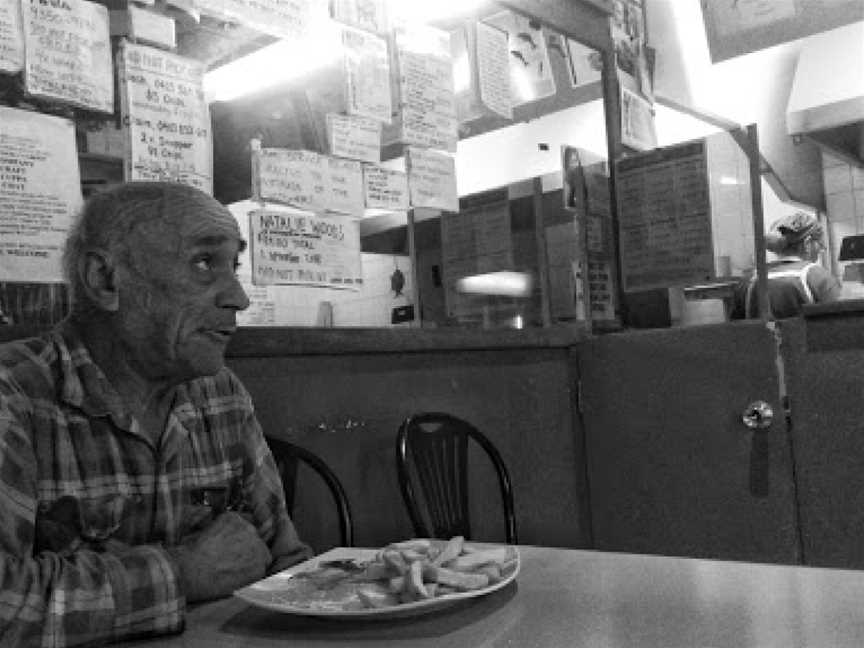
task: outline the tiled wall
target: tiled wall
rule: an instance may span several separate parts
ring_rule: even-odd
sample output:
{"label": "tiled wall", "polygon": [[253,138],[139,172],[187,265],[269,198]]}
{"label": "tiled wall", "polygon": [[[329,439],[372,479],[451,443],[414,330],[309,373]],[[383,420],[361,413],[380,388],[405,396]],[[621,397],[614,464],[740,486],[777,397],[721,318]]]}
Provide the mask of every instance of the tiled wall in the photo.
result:
{"label": "tiled wall", "polygon": [[[840,158],[823,152],[822,156],[823,178],[830,232],[831,254],[833,259],[837,259],[843,237],[864,233],[864,169],[852,166]],[[844,281],[844,297],[864,297],[864,285]],[[838,273],[842,278],[847,262],[838,262]]]}

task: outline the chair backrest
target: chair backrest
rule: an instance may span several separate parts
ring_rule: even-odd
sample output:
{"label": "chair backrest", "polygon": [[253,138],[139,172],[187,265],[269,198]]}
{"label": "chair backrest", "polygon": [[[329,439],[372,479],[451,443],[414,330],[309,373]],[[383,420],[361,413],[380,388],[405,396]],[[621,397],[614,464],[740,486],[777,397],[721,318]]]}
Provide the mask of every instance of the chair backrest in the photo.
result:
{"label": "chair backrest", "polygon": [[449,538],[456,535],[471,538],[468,489],[468,440],[473,440],[485,451],[497,472],[504,511],[506,541],[511,544],[517,544],[517,537],[512,488],[508,472],[501,455],[492,443],[476,428],[466,421],[445,413],[429,412],[414,415],[405,419],[399,429],[396,446],[396,460],[400,489],[417,537]]}
{"label": "chair backrest", "polygon": [[336,506],[339,522],[341,546],[353,547],[353,525],[350,505],[344,489],[339,479],[326,463],[318,456],[309,450],[284,440],[267,437],[267,442],[271,450],[282,480],[285,495],[286,505],[289,515],[293,516],[297,483],[298,464],[301,461],[316,472],[322,479],[330,490]]}

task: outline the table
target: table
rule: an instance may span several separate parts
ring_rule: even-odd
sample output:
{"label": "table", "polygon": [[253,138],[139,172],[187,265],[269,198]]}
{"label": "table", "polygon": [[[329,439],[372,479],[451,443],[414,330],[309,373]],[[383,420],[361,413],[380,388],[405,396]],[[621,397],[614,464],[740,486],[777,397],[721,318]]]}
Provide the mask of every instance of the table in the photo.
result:
{"label": "table", "polygon": [[522,569],[516,581],[499,591],[426,616],[385,621],[330,621],[265,611],[232,598],[190,608],[187,617],[187,630],[180,636],[119,644],[126,648],[224,648],[230,646],[254,648],[354,648],[358,646],[463,648],[512,646],[519,648],[572,647],[589,648],[720,648],[861,647],[864,643],[864,571],[839,570],[521,546]]}

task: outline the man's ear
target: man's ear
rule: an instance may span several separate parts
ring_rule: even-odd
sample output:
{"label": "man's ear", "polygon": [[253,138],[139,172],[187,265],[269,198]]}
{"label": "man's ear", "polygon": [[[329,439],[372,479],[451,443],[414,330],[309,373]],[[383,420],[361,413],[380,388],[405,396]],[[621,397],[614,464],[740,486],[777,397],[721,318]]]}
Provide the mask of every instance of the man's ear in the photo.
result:
{"label": "man's ear", "polygon": [[119,292],[117,284],[117,276],[115,263],[111,256],[100,250],[92,250],[85,253],[79,265],[79,269],[83,287],[91,303],[107,311],[116,312],[119,307]]}

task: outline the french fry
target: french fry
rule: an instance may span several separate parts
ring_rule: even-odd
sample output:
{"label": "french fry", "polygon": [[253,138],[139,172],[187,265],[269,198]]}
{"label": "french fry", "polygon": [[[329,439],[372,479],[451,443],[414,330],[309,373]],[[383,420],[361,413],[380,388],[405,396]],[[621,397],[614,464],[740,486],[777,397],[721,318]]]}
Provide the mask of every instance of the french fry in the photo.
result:
{"label": "french fry", "polygon": [[424,553],[428,552],[432,545],[431,541],[427,539],[412,539],[414,540],[400,541],[402,542],[391,543],[387,548],[392,548],[400,551],[405,550],[411,550]]}
{"label": "french fry", "polygon": [[485,587],[489,584],[489,578],[486,574],[457,571],[441,567],[429,565],[424,572],[424,576],[429,580],[444,585],[449,586],[462,591],[478,589]]}
{"label": "french fry", "polygon": [[423,568],[421,561],[415,561],[410,564],[409,572],[406,584],[406,588],[413,593],[419,598],[425,599],[430,597],[429,593],[424,585],[422,572]]}
{"label": "french fry", "polygon": [[453,536],[447,543],[438,555],[432,560],[432,564],[438,566],[445,564],[445,563],[458,557],[462,552],[464,545],[464,536]]}
{"label": "french fry", "polygon": [[449,569],[460,571],[471,571],[483,565],[491,563],[501,564],[507,561],[508,557],[508,547],[501,547],[499,548],[479,550],[472,553],[462,555],[444,564]]}

